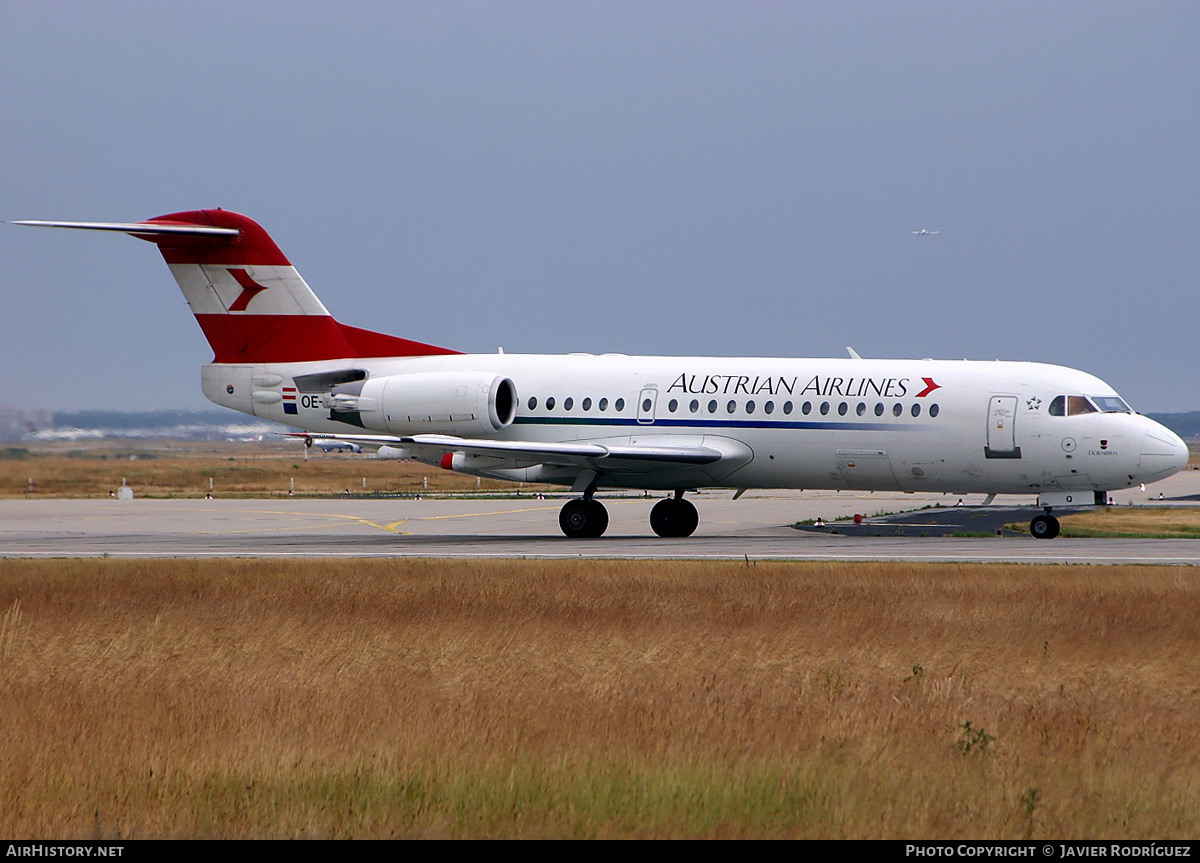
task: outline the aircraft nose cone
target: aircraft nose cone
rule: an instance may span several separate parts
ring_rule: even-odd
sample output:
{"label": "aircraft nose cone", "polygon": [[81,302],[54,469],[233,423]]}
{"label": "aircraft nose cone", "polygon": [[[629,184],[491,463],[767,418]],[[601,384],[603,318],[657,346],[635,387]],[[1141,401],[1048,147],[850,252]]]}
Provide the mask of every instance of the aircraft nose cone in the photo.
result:
{"label": "aircraft nose cone", "polygon": [[1189,452],[1186,444],[1179,436],[1162,426],[1157,426],[1146,433],[1141,446],[1140,466],[1149,473],[1159,477],[1165,477],[1183,470],[1188,463]]}

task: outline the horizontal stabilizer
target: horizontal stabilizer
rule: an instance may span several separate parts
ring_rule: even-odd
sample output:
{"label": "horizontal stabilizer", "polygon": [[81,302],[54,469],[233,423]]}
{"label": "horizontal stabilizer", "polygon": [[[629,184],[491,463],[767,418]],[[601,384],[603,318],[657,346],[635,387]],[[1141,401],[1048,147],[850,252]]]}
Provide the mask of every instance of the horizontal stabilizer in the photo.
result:
{"label": "horizontal stabilizer", "polygon": [[140,222],[134,223],[21,220],[10,222],[17,225],[123,232],[129,234],[146,236],[155,235],[165,235],[207,237],[235,237],[241,232],[234,228],[179,223],[175,224],[160,222]]}

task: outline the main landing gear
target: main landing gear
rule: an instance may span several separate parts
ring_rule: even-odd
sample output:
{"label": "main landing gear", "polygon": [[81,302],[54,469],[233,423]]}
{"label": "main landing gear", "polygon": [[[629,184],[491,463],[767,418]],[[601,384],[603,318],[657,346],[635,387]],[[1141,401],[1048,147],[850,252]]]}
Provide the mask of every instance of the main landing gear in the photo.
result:
{"label": "main landing gear", "polygon": [[1030,527],[1030,531],[1033,537],[1040,539],[1052,539],[1058,536],[1060,531],[1060,524],[1057,518],[1051,515],[1049,507],[1047,507],[1045,514],[1036,516],[1031,520]]}
{"label": "main landing gear", "polygon": [[[567,501],[560,510],[559,523],[563,534],[572,539],[601,537],[607,528],[609,519],[606,508],[593,497],[594,488],[584,492],[584,497]],[[698,512],[692,503],[684,499],[682,490],[676,490],[675,497],[661,500],[652,508],[649,523],[656,534],[663,537],[689,537],[698,527]]]}
{"label": "main landing gear", "polygon": [[569,500],[560,511],[559,522],[562,532],[569,538],[596,538],[601,536],[607,528],[609,520],[607,510],[601,503],[587,494],[585,497]]}
{"label": "main landing gear", "polygon": [[692,503],[684,499],[682,490],[676,490],[675,497],[661,500],[651,509],[650,522],[653,532],[662,537],[689,537],[698,527],[698,512]]}
{"label": "main landing gear", "polygon": [[593,475],[583,493],[583,498],[570,500],[560,510],[559,522],[562,532],[569,538],[598,538],[606,531],[609,521],[609,517],[606,508],[593,498],[598,486],[597,476]]}

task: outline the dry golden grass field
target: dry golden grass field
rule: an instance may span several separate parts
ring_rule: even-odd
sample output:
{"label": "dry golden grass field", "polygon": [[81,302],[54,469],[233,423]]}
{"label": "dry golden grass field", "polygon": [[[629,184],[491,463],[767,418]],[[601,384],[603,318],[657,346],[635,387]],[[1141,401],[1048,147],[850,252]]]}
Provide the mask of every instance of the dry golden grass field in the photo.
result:
{"label": "dry golden grass field", "polygon": [[784,837],[1185,838],[1200,835],[1200,572],[1192,568],[512,561],[3,561],[0,577],[0,835],[11,837]]}
{"label": "dry golden grass field", "polygon": [[[105,497],[125,481],[139,497],[203,497],[211,487],[217,497],[286,497],[292,488],[296,496],[323,496],[342,493],[424,493],[517,490],[515,484],[476,478],[416,463],[370,458],[361,454],[326,454],[314,447],[306,460],[302,443],[291,441],[218,443],[108,441],[92,444],[0,448],[0,497]],[[537,490],[539,486],[525,485],[526,490]]]}
{"label": "dry golden grass field", "polygon": [[1065,516],[1062,520],[1062,536],[1077,537],[1177,538],[1182,539],[1200,538],[1200,509],[1145,506],[1128,508],[1113,506]]}

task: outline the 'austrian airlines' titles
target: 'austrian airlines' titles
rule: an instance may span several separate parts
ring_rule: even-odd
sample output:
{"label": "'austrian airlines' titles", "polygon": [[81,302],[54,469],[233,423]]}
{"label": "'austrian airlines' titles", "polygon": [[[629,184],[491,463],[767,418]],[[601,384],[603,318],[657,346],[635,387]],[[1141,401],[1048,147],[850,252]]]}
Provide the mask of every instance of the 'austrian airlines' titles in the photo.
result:
{"label": "'austrian airlines' titles", "polygon": [[[763,395],[798,395],[856,397],[874,396],[888,398],[904,397],[909,394],[912,379],[908,377],[843,377],[815,375],[801,387],[798,377],[707,374],[701,375],[681,373],[668,388],[668,392],[679,391],[690,394]],[[922,397],[941,387],[929,378],[922,378],[926,386],[917,396]]]}

